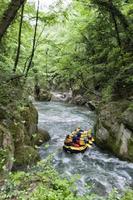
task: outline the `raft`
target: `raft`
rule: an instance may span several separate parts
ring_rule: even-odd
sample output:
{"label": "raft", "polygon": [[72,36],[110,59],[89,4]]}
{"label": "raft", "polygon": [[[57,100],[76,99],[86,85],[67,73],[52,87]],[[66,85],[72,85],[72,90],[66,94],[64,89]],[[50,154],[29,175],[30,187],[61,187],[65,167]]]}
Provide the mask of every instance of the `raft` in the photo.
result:
{"label": "raft", "polygon": [[[74,153],[83,153],[88,149],[86,148],[91,148],[93,144],[94,140],[94,139],[91,134],[91,129],[90,131],[88,136],[87,132],[88,131],[83,131],[80,136],[80,142],[79,144],[72,142],[71,141],[68,145],[65,139],[64,143],[63,148],[63,149],[65,152]],[[76,132],[73,132],[69,135],[67,136],[70,136],[72,138],[77,134]],[[84,141],[85,138],[86,139],[89,141],[86,143],[83,142],[83,144],[82,146],[82,141]],[[88,137],[90,134],[91,138],[90,140],[89,137]]]}
{"label": "raft", "polygon": [[93,146],[89,144],[86,144],[86,145],[78,147],[72,146],[70,146],[64,145],[63,148],[65,152],[76,153],[83,153],[88,149],[86,148],[90,148]]}

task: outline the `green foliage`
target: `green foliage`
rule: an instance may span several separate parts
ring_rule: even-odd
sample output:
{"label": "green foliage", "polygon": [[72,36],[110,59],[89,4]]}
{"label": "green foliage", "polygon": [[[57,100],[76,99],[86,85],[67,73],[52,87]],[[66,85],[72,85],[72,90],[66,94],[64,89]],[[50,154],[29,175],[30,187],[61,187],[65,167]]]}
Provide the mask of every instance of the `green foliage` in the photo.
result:
{"label": "green foliage", "polygon": [[60,178],[59,174],[50,166],[50,164],[49,160],[45,161],[41,161],[34,169],[30,169],[30,171],[26,173],[22,172],[10,173],[10,175],[5,184],[1,189],[0,191],[1,199],[9,199],[14,198],[21,199],[25,200],[29,198],[33,200],[37,199],[40,200],[53,200],[58,199],[63,200],[81,200],[79,199],[86,200],[90,200],[95,199],[95,195],[91,194],[87,195],[83,197],[79,196],[76,195],[76,188],[74,187],[74,183],[73,181],[69,181],[65,179]]}
{"label": "green foliage", "polygon": [[133,191],[131,190],[130,190],[126,192],[124,196],[121,200],[132,200],[133,198]]}
{"label": "green foliage", "polygon": [[[45,36],[45,40],[41,40],[46,42],[38,46],[35,59],[35,65],[37,69],[39,69],[37,73],[40,78],[40,82],[42,86],[46,85],[53,88],[66,90],[72,87],[73,89],[78,86],[82,90],[90,90],[88,89],[95,90],[96,87],[103,96],[103,100],[109,101],[113,98],[122,98],[126,96],[130,96],[131,85],[133,81],[131,75],[132,61],[132,57],[129,45],[127,45],[127,35],[124,31],[121,24],[117,20],[122,48],[118,44],[116,31],[112,20],[108,11],[104,12],[104,9],[95,5],[95,1],[83,1],[75,1],[71,5],[67,14],[67,19],[62,25],[62,21],[58,24],[48,27],[46,29],[42,38]],[[123,14],[125,10],[125,17],[130,18],[127,13],[127,9],[131,10],[131,3],[128,4],[118,1],[114,4],[119,10],[118,6],[121,7]],[[127,92],[122,92],[123,88],[128,89]],[[124,73],[127,68],[127,74]],[[48,55],[46,53],[48,49]],[[129,22],[130,27],[131,29],[131,25]]]}
{"label": "green foliage", "polygon": [[120,200],[121,199],[116,189],[114,189],[109,195],[107,198],[107,200]]}
{"label": "green foliage", "polygon": [[112,87],[110,83],[106,88],[105,86],[105,90],[104,88],[102,92],[103,100],[103,101],[107,102],[111,100],[112,91]]}
{"label": "green foliage", "polygon": [[8,6],[9,1],[7,0],[2,0],[0,3],[0,9],[1,7],[0,14],[0,20],[3,16],[3,14],[5,10]]}
{"label": "green foliage", "polygon": [[2,171],[4,170],[4,168],[7,158],[7,151],[4,149],[0,148],[0,159],[1,157],[0,162],[0,174],[1,172]]}
{"label": "green foliage", "polygon": [[102,197],[98,197],[98,196],[88,191],[84,196],[80,196],[77,194],[77,190],[75,186],[75,183],[76,179],[69,180],[61,178],[59,174],[51,167],[51,163],[49,158],[47,159],[42,161],[38,163],[38,165],[33,168],[31,168],[28,172],[24,172],[20,171],[21,172],[10,173],[9,176],[6,180],[4,185],[2,186],[0,190],[1,200],[11,199],[15,198],[16,199],[24,200],[28,199],[35,200],[76,200],[117,200],[131,200],[133,194],[131,190],[125,193],[123,197],[120,197],[115,189],[107,198]]}
{"label": "green foliage", "polygon": [[[122,98],[124,93],[127,97],[131,95],[131,86],[133,82],[131,75],[132,61],[132,41],[130,41],[132,29],[132,3],[118,0],[112,3],[114,7],[122,13],[129,25],[128,33],[123,30],[122,24],[117,15],[115,16],[122,47],[118,43],[118,36],[116,32],[115,25],[108,10],[105,6],[99,5],[97,0],[92,0],[90,1],[84,0],[82,1],[73,1],[67,8],[63,7],[62,1],[59,1],[52,6],[50,11],[40,11],[37,35],[37,39],[35,47],[35,55],[32,66],[30,70],[30,76],[32,84],[37,78],[39,81],[41,86],[45,88],[50,87],[64,90],[77,87],[77,86],[83,90],[83,88],[94,90],[99,87],[98,91],[103,95],[103,100],[106,99],[111,100],[114,96],[117,98]],[[24,13],[24,17],[21,40],[21,49],[19,63],[17,69],[18,73],[22,73],[28,61],[31,51],[31,46],[33,35],[36,10],[34,4],[26,4]],[[0,56],[0,70],[11,72],[13,68],[18,41],[17,40],[20,16],[18,15],[15,21],[10,28],[0,49],[1,53]],[[6,8],[8,0],[1,3],[3,10]],[[126,93],[122,92],[123,88],[128,89]],[[127,68],[126,74],[125,76],[125,71]]]}

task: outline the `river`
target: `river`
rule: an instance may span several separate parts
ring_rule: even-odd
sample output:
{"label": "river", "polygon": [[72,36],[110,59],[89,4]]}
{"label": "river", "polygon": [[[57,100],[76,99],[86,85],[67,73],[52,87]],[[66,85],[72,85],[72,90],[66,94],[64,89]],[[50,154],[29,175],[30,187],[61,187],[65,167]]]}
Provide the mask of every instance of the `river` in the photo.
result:
{"label": "river", "polygon": [[69,154],[64,152],[62,148],[65,136],[75,129],[75,128],[80,127],[85,130],[93,128],[96,118],[95,113],[90,111],[86,108],[68,104],[56,102],[35,102],[35,105],[39,113],[39,127],[46,130],[50,133],[51,139],[48,143],[41,146],[40,151],[41,158],[45,159],[48,155],[53,154],[53,159],[52,161],[54,166],[60,174],[64,177],[70,177],[78,174],[80,178],[77,183],[79,194],[84,194],[86,191],[86,184],[93,186],[91,190],[99,195],[103,196],[111,192],[113,188],[117,188],[119,192],[122,191],[129,186],[133,187],[133,163],[129,163],[125,161],[121,161],[117,158],[110,154],[106,152],[101,151],[98,147],[94,146],[90,149],[88,149],[85,153],[73,154]]}

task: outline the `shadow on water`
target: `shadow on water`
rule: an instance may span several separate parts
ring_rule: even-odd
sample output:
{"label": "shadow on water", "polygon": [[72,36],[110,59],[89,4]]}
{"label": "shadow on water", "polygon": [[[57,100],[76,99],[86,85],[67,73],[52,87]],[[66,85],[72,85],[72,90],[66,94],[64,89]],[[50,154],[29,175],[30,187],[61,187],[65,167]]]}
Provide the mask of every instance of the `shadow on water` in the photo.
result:
{"label": "shadow on water", "polygon": [[83,154],[70,154],[63,152],[62,148],[65,136],[79,126],[83,129],[93,128],[96,118],[95,113],[90,111],[84,107],[78,107],[74,105],[70,105],[62,103],[53,102],[43,103],[44,102],[38,103],[36,101],[35,106],[37,107],[39,114],[39,127],[44,129],[48,131],[51,135],[51,139],[48,144],[43,145],[40,149],[40,154],[43,160],[45,158],[50,154],[54,154],[52,162],[54,166],[63,177],[70,177],[73,175],[79,174],[80,178],[77,183],[78,187],[79,193],[82,194],[86,192],[86,184],[93,185],[92,191],[97,193],[102,196],[110,192],[113,188],[117,188],[119,192],[123,190],[127,187],[133,185],[133,163],[129,163],[124,161],[121,161],[117,158],[107,153],[102,151],[95,146],[91,149],[89,149]]}

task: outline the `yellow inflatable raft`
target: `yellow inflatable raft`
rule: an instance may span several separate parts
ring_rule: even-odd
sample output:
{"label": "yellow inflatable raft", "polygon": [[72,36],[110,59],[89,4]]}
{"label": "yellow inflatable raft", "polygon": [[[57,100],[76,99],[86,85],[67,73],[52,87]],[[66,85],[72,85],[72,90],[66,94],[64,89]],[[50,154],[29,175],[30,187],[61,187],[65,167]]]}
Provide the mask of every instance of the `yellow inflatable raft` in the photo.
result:
{"label": "yellow inflatable raft", "polygon": [[64,151],[72,153],[84,153],[88,147],[89,148],[93,146],[89,144],[86,144],[86,145],[78,147],[73,146],[69,146],[65,145],[63,147]]}
{"label": "yellow inflatable raft", "polygon": [[91,134],[91,129],[88,131],[82,131],[79,138],[78,143],[77,142],[73,142],[73,138],[77,135],[78,135],[79,131],[79,128],[77,132],[75,131],[73,131],[70,135],[66,136],[66,138],[64,142],[64,146],[63,147],[64,151],[72,153],[81,153],[85,152],[87,148],[91,148],[94,142],[94,139]]}

